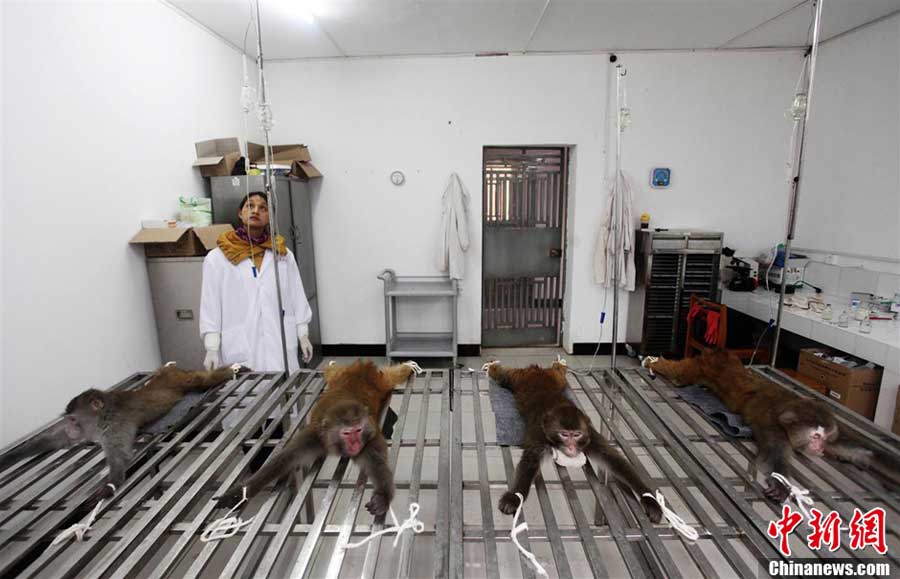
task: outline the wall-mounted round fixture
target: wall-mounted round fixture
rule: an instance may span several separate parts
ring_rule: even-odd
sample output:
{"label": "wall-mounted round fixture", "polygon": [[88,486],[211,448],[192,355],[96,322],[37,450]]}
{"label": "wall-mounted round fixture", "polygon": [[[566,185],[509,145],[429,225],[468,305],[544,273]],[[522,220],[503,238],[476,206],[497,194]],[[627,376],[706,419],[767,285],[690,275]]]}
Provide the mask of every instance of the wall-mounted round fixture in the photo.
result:
{"label": "wall-mounted round fixture", "polygon": [[399,186],[404,184],[405,180],[405,176],[402,171],[397,170],[392,172],[390,176],[390,180],[395,186]]}

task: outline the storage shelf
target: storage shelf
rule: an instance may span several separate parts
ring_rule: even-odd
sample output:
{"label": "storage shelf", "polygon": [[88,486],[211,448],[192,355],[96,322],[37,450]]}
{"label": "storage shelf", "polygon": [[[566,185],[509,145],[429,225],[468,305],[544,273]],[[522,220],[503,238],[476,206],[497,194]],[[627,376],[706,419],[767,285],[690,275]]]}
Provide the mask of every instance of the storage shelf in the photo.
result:
{"label": "storage shelf", "polygon": [[392,357],[402,357],[406,356],[413,357],[456,357],[453,348],[453,335],[450,331],[446,333],[400,333],[396,335],[388,349],[387,356]]}

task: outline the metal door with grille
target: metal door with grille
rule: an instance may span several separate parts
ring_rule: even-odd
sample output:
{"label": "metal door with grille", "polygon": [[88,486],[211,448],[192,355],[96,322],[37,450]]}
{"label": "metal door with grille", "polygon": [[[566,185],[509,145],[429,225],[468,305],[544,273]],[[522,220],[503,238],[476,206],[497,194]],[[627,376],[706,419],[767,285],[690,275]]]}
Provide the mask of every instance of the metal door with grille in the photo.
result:
{"label": "metal door with grille", "polygon": [[559,345],[561,332],[565,249],[567,152],[565,148],[509,148],[487,147],[484,152],[483,199],[483,258],[482,347],[510,346]]}

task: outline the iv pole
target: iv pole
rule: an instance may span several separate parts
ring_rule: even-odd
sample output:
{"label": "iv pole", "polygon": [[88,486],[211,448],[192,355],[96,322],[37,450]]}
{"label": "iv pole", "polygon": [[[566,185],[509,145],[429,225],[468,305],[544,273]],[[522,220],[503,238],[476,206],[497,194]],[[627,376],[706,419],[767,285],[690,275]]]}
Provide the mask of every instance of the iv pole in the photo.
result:
{"label": "iv pole", "polygon": [[266,196],[271,207],[269,225],[269,234],[272,241],[273,261],[275,274],[279,324],[280,326],[284,373],[289,374],[289,367],[284,320],[284,311],[278,263],[277,244],[278,229],[277,208],[277,201],[273,191],[271,169],[271,149],[269,135],[272,123],[271,113],[267,99],[262,46],[259,0],[255,0],[257,39],[257,59],[260,89],[260,123],[264,133],[264,152],[266,165],[264,179]]}
{"label": "iv pole", "polygon": [[[812,0],[813,40],[804,62],[805,84],[798,92],[792,106],[794,121],[793,130],[799,137],[796,151],[791,150],[791,161],[790,196],[787,229],[781,279],[774,340],[770,366],[774,369],[776,365],[781,332],[783,308],[786,288],[786,272],[792,244],[795,234],[797,211],[802,167],[805,151],[806,126],[809,119],[819,38],[822,7],[822,0]],[[802,107],[802,114],[798,113]]]}
{"label": "iv pole", "polygon": [[619,251],[624,252],[621,236],[620,198],[619,183],[621,172],[621,157],[622,135],[624,128],[622,121],[622,113],[624,105],[621,101],[621,81],[628,71],[621,65],[616,65],[616,170],[614,178],[613,198],[610,217],[613,221],[614,241],[615,250],[614,254],[615,264],[613,271],[613,305],[612,328],[611,368],[615,370],[617,366],[618,324],[619,278]]}

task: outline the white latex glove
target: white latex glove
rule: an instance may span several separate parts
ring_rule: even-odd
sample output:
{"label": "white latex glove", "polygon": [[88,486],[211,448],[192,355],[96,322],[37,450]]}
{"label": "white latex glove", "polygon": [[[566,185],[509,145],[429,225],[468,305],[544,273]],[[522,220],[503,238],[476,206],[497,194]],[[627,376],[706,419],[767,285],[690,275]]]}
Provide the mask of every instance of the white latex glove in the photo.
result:
{"label": "white latex glove", "polygon": [[221,342],[221,334],[217,332],[211,332],[204,335],[204,346],[206,350],[206,355],[203,363],[206,370],[210,371],[220,366],[220,357],[219,353]]}
{"label": "white latex glove", "polygon": [[313,355],[313,346],[311,342],[307,336],[301,336],[299,339],[301,349],[304,363],[308,363],[312,359]]}

